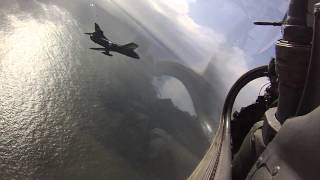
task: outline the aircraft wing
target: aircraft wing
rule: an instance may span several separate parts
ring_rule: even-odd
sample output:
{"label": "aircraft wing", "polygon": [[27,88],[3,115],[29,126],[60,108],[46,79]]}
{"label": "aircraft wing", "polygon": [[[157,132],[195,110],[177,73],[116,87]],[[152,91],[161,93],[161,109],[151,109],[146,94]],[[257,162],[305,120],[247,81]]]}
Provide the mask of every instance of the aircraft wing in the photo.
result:
{"label": "aircraft wing", "polygon": [[89,48],[93,50],[105,51],[107,49],[103,48]]}
{"label": "aircraft wing", "polygon": [[103,32],[97,23],[95,23],[95,31],[98,35],[99,36],[104,38],[107,39],[104,34]]}

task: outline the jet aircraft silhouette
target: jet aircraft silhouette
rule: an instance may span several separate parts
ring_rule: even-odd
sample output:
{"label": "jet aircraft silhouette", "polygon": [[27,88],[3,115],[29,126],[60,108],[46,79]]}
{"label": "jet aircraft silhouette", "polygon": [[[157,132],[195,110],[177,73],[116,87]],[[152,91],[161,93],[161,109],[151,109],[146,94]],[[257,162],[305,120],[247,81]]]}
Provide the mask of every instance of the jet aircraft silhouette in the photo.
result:
{"label": "jet aircraft silhouette", "polygon": [[95,32],[91,33],[83,33],[89,35],[90,35],[90,39],[95,43],[100,45],[104,47],[102,48],[89,48],[93,50],[103,51],[102,53],[109,56],[114,56],[109,52],[117,52],[124,55],[134,58],[139,59],[139,55],[134,51],[138,46],[138,45],[132,42],[124,45],[119,45],[106,38],[103,32],[97,23],[95,23]]}

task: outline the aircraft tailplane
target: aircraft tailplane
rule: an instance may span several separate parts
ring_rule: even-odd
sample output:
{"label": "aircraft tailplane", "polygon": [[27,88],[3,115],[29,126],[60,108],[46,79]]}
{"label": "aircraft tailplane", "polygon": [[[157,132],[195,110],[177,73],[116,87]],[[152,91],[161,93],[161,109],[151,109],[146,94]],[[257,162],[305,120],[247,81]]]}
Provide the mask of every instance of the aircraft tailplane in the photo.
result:
{"label": "aircraft tailplane", "polygon": [[120,50],[118,51],[121,53],[130,57],[134,58],[139,59],[139,55],[134,51],[138,46],[137,44],[133,43],[127,43],[129,44],[122,45]]}

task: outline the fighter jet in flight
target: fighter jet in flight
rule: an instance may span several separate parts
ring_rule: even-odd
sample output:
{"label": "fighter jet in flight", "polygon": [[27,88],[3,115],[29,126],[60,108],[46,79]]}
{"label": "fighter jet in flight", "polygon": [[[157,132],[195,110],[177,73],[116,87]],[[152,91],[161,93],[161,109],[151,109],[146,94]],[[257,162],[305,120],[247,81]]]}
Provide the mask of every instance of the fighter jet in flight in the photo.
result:
{"label": "fighter jet in flight", "polygon": [[103,32],[97,23],[95,23],[95,32],[91,33],[83,33],[89,35],[90,35],[90,39],[95,43],[100,45],[104,47],[102,48],[91,48],[89,49],[95,50],[102,51],[102,53],[109,56],[114,56],[109,52],[117,52],[124,55],[134,58],[139,59],[139,55],[134,51],[138,46],[138,45],[134,43],[130,43],[123,45],[119,45],[112,42],[112,41],[105,37],[104,33]]}

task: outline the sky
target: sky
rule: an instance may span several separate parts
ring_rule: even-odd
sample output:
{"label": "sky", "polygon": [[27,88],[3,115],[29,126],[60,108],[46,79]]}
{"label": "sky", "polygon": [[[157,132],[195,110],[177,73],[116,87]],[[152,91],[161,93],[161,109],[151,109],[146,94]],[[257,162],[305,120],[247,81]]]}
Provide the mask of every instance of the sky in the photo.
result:
{"label": "sky", "polygon": [[[225,87],[224,91],[229,88],[235,81],[239,77],[247,71],[258,64],[266,64],[270,59],[274,42],[281,38],[281,33],[280,28],[270,27],[254,27],[253,21],[276,21],[281,20],[286,10],[287,0],[280,1],[271,0],[273,1],[261,0],[257,3],[253,1],[217,0],[136,0],[135,3],[130,3],[126,0],[118,0],[113,2],[124,8],[128,14],[133,16],[152,34],[162,41],[164,45],[170,48],[182,61],[182,63],[191,68],[200,74],[205,74],[209,66],[213,67],[219,77],[213,77],[221,80]],[[189,100],[183,103],[182,99],[187,99],[181,85],[171,85],[175,82],[171,79],[162,89],[164,94],[171,94],[171,98],[176,99],[177,104],[188,104]],[[191,104],[187,109],[192,112]],[[179,91],[179,93],[172,93],[175,91]]]}
{"label": "sky", "polygon": [[[62,137],[65,129],[83,129],[76,126],[78,122],[82,121],[89,126],[94,122],[104,122],[108,112],[104,109],[109,90],[113,92],[121,98],[142,99],[139,95],[146,97],[154,97],[154,89],[159,91],[158,98],[170,98],[176,107],[193,115],[196,114],[191,97],[183,83],[174,77],[162,77],[154,80],[155,88],[150,83],[152,67],[148,64],[158,61],[173,61],[184,65],[201,75],[210,83],[214,89],[212,93],[218,96],[220,92],[226,93],[231,84],[242,74],[256,65],[257,56],[265,53],[266,49],[272,48],[272,43],[280,36],[279,29],[256,27],[251,24],[256,20],[280,20],[285,10],[283,3],[288,1],[266,0],[129,0],[75,0],[71,1],[57,0],[35,0],[31,1],[13,0],[0,0],[0,19],[2,23],[0,29],[0,54],[2,58],[0,64],[2,85],[3,101],[2,111],[7,111],[5,124],[12,123],[12,127],[18,129],[13,133],[6,133],[6,139],[12,139],[15,135],[19,136],[18,140],[34,143],[34,137],[31,131],[38,128],[43,128],[46,135],[50,136],[45,147],[52,148],[54,154],[62,152],[52,141],[56,141],[63,145]],[[120,44],[132,42],[139,44],[137,51],[141,57],[140,61],[133,61],[128,57],[115,53],[113,57],[107,57],[88,48],[97,46],[83,32],[93,32],[93,24],[96,20],[104,31],[106,36],[115,42]],[[30,137],[20,136],[23,125],[28,125],[27,132]],[[22,155],[19,150],[26,152],[23,146],[19,148],[13,148],[13,154]],[[193,78],[200,83],[193,83],[202,86],[202,78]],[[57,138],[51,138],[51,131],[56,132]],[[30,160],[33,153],[28,153],[25,159]],[[35,162],[29,166],[38,167],[39,163]],[[209,117],[206,121],[219,120]],[[269,51],[263,57],[272,56]],[[258,63],[264,63],[269,60],[265,59]],[[90,6],[94,1],[98,6]],[[196,74],[186,70],[186,74]],[[36,124],[49,125],[41,127]],[[17,173],[22,173],[16,168]],[[24,103],[23,107],[18,103]],[[213,109],[210,103],[209,108]]]}
{"label": "sky", "polygon": [[[200,74],[205,74],[212,69],[217,77],[206,77],[209,82],[214,86],[216,85],[215,79],[219,79],[225,87],[215,87],[217,91],[226,91],[233,83],[237,78],[257,64],[255,56],[264,52],[272,47],[273,42],[280,38],[281,34],[278,28],[255,27],[251,23],[256,20],[271,20],[275,21],[281,18],[284,14],[287,0],[274,3],[275,1],[260,0],[258,4],[252,1],[232,0],[137,0],[133,3],[127,0],[101,0],[88,2],[83,0],[78,3],[87,3],[89,8],[93,10],[86,13],[82,13],[82,9],[78,10],[79,21],[88,21],[91,26],[90,18],[95,20],[107,22],[109,24],[102,24],[107,35],[111,34],[111,40],[118,42],[133,40],[130,36],[135,36],[135,32],[130,34],[131,29],[119,29],[122,23],[113,17],[107,17],[96,12],[97,8],[93,6],[93,2],[97,2],[100,8],[105,9],[108,15],[119,14],[117,8],[109,6],[115,4],[127,13],[128,16],[136,21],[143,30],[146,31],[160,43],[168,49],[160,50],[159,46],[151,45],[148,48],[151,55],[161,61],[175,61],[175,56],[180,58],[178,62],[187,66]],[[184,86],[178,81],[174,79],[168,79],[159,87],[161,96],[167,98],[171,98],[175,105],[182,109],[194,114],[194,109],[192,103]],[[32,8],[29,3],[19,3],[20,9],[28,11]],[[269,59],[263,59],[260,63],[267,63]],[[50,8],[43,6],[44,11],[50,11]],[[56,10],[60,10],[57,6],[53,6]],[[86,29],[82,25],[80,29]],[[32,15],[37,16],[34,12]],[[85,17],[89,15],[93,17]],[[268,52],[268,56],[272,55]],[[59,12],[64,12],[63,9]]]}
{"label": "sky", "polygon": [[[250,23],[248,26],[248,15],[252,20],[274,20],[281,19],[285,10],[279,8],[276,4],[272,6],[264,0],[261,6],[267,6],[264,8],[257,5],[252,7],[248,6],[248,10],[244,13],[244,9],[232,0],[144,0],[137,0],[134,4],[129,3],[125,0],[119,0],[115,2],[123,7],[132,15],[139,19],[143,25],[160,39],[169,47],[179,54],[186,64],[190,65],[197,71],[202,71],[213,57],[219,56],[218,54],[228,53],[236,57],[238,62],[232,62],[232,64],[240,62],[238,68],[241,73],[248,69],[245,65],[253,61],[252,56],[271,46],[270,40],[274,41],[280,37],[280,29],[276,28],[267,28],[255,27]],[[238,45],[236,39],[229,39],[234,36],[240,38],[243,36],[248,39],[246,43]],[[225,55],[221,55],[224,60],[227,65],[231,60],[226,59]],[[265,15],[256,15],[260,11],[265,13]],[[275,13],[267,13],[273,9]]]}

